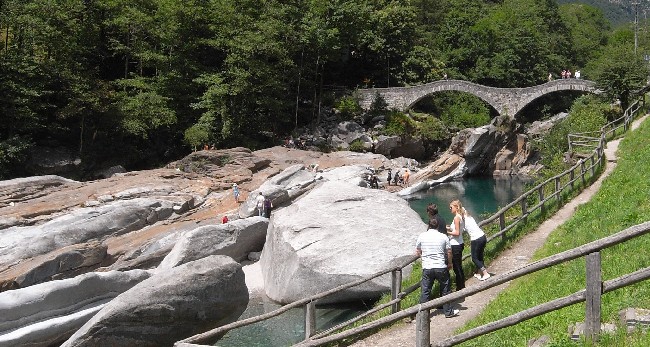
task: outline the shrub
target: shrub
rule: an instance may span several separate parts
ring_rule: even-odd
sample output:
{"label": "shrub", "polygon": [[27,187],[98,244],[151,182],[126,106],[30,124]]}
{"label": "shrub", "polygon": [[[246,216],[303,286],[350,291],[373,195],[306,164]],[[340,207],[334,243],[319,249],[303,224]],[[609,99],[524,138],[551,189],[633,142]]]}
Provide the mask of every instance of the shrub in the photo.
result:
{"label": "shrub", "polygon": [[431,141],[435,141],[444,140],[450,138],[451,136],[446,126],[438,118],[431,116],[426,116],[419,124],[416,133],[417,136],[425,140]]}
{"label": "shrub", "polygon": [[355,98],[351,96],[343,96],[339,101],[336,107],[339,112],[339,116],[340,120],[350,120],[354,118],[362,113],[362,109]]}
{"label": "shrub", "polygon": [[407,115],[401,112],[397,111],[393,111],[388,114],[386,125],[383,132],[386,135],[391,135],[402,136],[412,134],[416,126],[415,122]]}
{"label": "shrub", "polygon": [[357,139],[351,142],[349,146],[349,150],[354,152],[358,152],[362,153],[365,152],[365,149],[363,141],[359,139]]}

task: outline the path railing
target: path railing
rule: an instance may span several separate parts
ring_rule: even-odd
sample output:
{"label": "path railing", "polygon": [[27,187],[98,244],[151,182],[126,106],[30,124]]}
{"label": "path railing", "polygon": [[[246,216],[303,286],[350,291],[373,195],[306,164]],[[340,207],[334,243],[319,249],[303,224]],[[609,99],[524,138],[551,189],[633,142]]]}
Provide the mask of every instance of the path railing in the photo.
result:
{"label": "path railing", "polygon": [[[404,297],[418,289],[421,284],[417,283],[403,290],[401,286],[403,269],[419,258],[413,256],[400,265],[376,273],[358,280],[283,306],[271,312],[228,324],[174,343],[176,347],[204,346],[199,343],[208,343],[223,336],[228,331],[278,316],[291,309],[303,307],[305,314],[305,340],[295,346],[318,346],[352,337],[392,323],[426,310],[427,314],[418,314],[418,346],[429,346],[428,337],[428,313],[431,308],[465,297],[543,268],[531,267],[534,263],[514,272],[493,277],[493,279],[417,306],[401,310],[400,304]],[[563,194],[575,190],[577,181],[583,183],[578,187],[584,187],[596,174],[598,169],[604,162],[604,147],[608,138],[616,135],[616,131],[621,128],[627,130],[630,124],[641,108],[643,102],[640,98],[626,110],[623,116],[601,127],[601,136],[589,139],[595,139],[591,154],[580,159],[570,168],[562,173],[548,179],[528,191],[490,217],[480,222],[481,227],[498,221],[498,231],[488,237],[488,242],[500,237],[502,241],[506,239],[508,231],[513,229],[520,223],[525,223],[530,214],[538,210],[542,212],[552,204],[563,205]],[[391,272],[391,300],[347,321],[321,332],[316,331],[315,305],[317,301],[327,296],[365,283]],[[390,307],[392,311],[390,315],[338,333],[332,334],[362,319]],[[569,135],[570,150],[576,148],[581,141],[585,141],[586,134]],[[529,206],[528,200],[539,201]],[[570,259],[584,255],[582,253]]]}
{"label": "path railing", "polygon": [[486,281],[472,287],[471,293],[462,293],[465,289],[452,294],[450,298],[433,303],[424,305],[417,318],[418,323],[417,346],[429,346],[429,310],[443,303],[481,291],[549,267],[555,266],[582,257],[586,257],[586,289],[561,298],[556,299],[519,312],[505,318],[477,327],[439,342],[438,346],[452,346],[477,337],[565,307],[586,301],[584,337],[591,342],[597,340],[601,330],[601,295],[636,283],[650,279],[650,266],[608,281],[602,282],[601,259],[600,251],[640,236],[650,233],[650,222],[633,226],[618,233],[540,260],[508,273],[492,277],[492,281]]}

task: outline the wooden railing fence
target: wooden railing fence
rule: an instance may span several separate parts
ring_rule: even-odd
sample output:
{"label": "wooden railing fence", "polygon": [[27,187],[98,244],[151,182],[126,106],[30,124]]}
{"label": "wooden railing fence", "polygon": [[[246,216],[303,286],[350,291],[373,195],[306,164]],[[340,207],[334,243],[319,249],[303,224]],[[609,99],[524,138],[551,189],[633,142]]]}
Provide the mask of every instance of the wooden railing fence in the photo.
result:
{"label": "wooden railing fence", "polygon": [[[318,346],[348,338],[387,325],[418,313],[418,346],[429,346],[428,337],[428,318],[430,309],[473,294],[562,261],[567,261],[588,253],[574,249],[532,264],[510,273],[492,277],[492,279],[420,305],[401,310],[402,299],[419,288],[419,282],[403,290],[401,286],[403,269],[419,258],[414,256],[408,259],[401,265],[381,271],[369,276],[298,301],[283,306],[274,311],[225,325],[174,343],[176,347],[205,346],[198,344],[213,341],[231,330],[278,316],[291,309],[303,307],[305,312],[305,340],[295,346]],[[639,99],[630,106],[620,118],[602,127],[600,137],[589,137],[585,134],[569,135],[570,151],[579,146],[586,146],[588,142],[594,142],[591,154],[577,161],[572,167],[560,174],[546,180],[528,191],[490,217],[480,222],[481,227],[498,221],[498,231],[488,237],[488,242],[500,237],[503,242],[506,238],[508,231],[514,228],[521,222],[525,223],[530,214],[538,210],[543,211],[551,204],[562,205],[562,195],[574,189],[579,179],[585,187],[588,178],[595,176],[598,168],[603,163],[605,142],[610,136],[616,136],[616,131],[622,127],[626,131],[639,110],[643,101]],[[365,283],[391,272],[391,301],[376,307],[354,318],[321,332],[316,332],[315,304],[318,300],[330,295]],[[331,334],[388,307],[392,314],[336,334]],[[560,259],[555,258],[569,252],[577,252],[578,255]],[[462,341],[473,338],[460,334]],[[529,207],[528,200],[539,201],[535,204]],[[590,249],[588,244],[579,249]],[[518,213],[514,217],[507,214]],[[571,304],[577,299],[572,297]],[[469,257],[468,253],[463,259]]]}
{"label": "wooden railing fence", "polygon": [[[565,307],[582,302],[586,302],[585,323],[585,339],[592,341],[597,340],[601,327],[601,313],[600,309],[601,295],[642,281],[650,279],[650,266],[608,281],[602,282],[601,277],[601,250],[614,246],[634,238],[642,236],[650,232],[650,221],[631,227],[615,234],[543,259],[511,272],[493,277],[495,281],[485,281],[477,286],[483,290],[537,271],[573,260],[580,257],[586,257],[586,289],[536,306],[499,320],[472,329],[439,342],[438,346],[452,346],[477,337]],[[424,330],[429,328],[429,310],[436,306],[427,304],[418,315],[418,327],[422,327],[423,332],[418,331],[418,341],[416,346],[429,346],[430,342]],[[464,290],[454,293],[456,298],[460,296]],[[438,305],[444,302],[439,300]],[[447,302],[452,300],[443,300]]]}

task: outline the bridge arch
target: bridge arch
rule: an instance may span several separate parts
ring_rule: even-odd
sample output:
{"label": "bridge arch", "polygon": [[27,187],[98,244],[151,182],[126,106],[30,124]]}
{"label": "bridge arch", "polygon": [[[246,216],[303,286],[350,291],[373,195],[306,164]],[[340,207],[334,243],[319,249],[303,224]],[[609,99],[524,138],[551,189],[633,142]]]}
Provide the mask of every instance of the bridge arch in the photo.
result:
{"label": "bridge arch", "polygon": [[383,88],[360,89],[356,91],[361,108],[368,109],[378,93],[387,103],[389,108],[405,111],[409,109],[420,100],[434,93],[444,91],[457,91],[469,93],[481,99],[490,105],[501,115],[506,115],[513,118],[530,103],[541,96],[558,91],[577,91],[593,93],[600,93],[593,81],[578,79],[558,79],[537,86],[522,88],[499,88],[485,86],[462,80],[442,80],[416,86]]}

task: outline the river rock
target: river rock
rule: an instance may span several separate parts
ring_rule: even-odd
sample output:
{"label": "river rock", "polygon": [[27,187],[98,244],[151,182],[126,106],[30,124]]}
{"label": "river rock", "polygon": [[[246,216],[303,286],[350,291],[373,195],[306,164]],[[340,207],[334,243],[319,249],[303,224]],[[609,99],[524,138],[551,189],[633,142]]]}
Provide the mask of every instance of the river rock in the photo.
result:
{"label": "river rock", "polygon": [[0,248],[0,272],[16,264],[25,259],[41,255],[66,246],[96,240],[101,240],[110,236],[115,236],[138,230],[147,225],[166,218],[172,214],[173,203],[164,200],[142,199],[135,199],[124,201],[117,201],[94,208],[82,208],[71,212],[41,225],[26,227],[13,227],[1,231],[1,236],[5,247]]}
{"label": "river rock", "polygon": [[87,243],[75,244],[58,249],[39,257],[35,261],[27,262],[0,272],[0,291],[18,288],[22,288],[36,284],[52,280],[70,278],[85,272],[91,271],[98,268],[107,255],[107,246],[98,241],[93,241]]}
{"label": "river rock", "polygon": [[25,166],[28,171],[33,175],[44,175],[55,174],[63,176],[78,176],[78,171],[81,164],[81,160],[78,156],[77,152],[64,147],[39,147],[32,149],[30,158],[29,158]]}
{"label": "river rock", "polygon": [[152,275],[147,271],[139,270],[124,272],[113,271],[107,272],[89,273],[70,279],[47,282],[29,287],[0,293],[0,346],[29,346],[33,347],[57,345],[64,341],[86,322],[108,302],[114,298]]}
{"label": "river rock", "polygon": [[370,167],[363,165],[353,165],[349,166],[345,166],[326,170],[321,174],[322,178],[331,181],[340,181],[348,183],[356,186],[363,187],[367,187],[368,185],[367,179],[375,172]]}
{"label": "river rock", "polygon": [[349,121],[345,121],[338,124],[332,131],[328,140],[329,144],[332,148],[347,150],[352,142],[359,139],[363,142],[365,148],[372,149],[372,139],[365,133],[365,129],[360,125],[355,122]]}
{"label": "river rock", "polygon": [[80,346],[172,346],[174,342],[198,333],[235,321],[244,311],[248,303],[248,291],[241,266],[231,258],[224,256],[209,256],[156,274],[115,298],[105,306],[62,345],[63,347]]}
{"label": "river rock", "polygon": [[227,255],[238,261],[245,260],[251,251],[261,251],[264,245],[268,224],[268,219],[263,217],[252,217],[233,221],[225,224],[203,226],[183,234],[170,252],[164,259],[157,270],[167,270],[185,263],[203,258],[210,255]]}
{"label": "river rock", "polygon": [[397,148],[401,143],[401,137],[397,136],[392,136],[378,135],[374,148],[374,152],[380,154],[384,155],[391,158],[393,149]]}
{"label": "river rock", "polygon": [[[427,228],[417,213],[410,208],[405,200],[383,190],[367,189],[339,181],[326,181],[290,205],[272,215],[263,252],[260,261],[267,295],[272,299],[286,304],[370,275],[403,262],[413,254],[417,236]],[[390,289],[390,273],[365,284],[326,298],[322,302],[343,302],[352,300],[375,299]]]}
{"label": "river rock", "polygon": [[304,164],[296,164],[288,167],[278,174],[263,183],[260,187],[249,194],[247,200],[241,204],[238,211],[239,217],[244,218],[250,217],[257,214],[256,199],[260,192],[266,197],[270,199],[274,207],[275,207],[294,199],[310,189],[315,181],[315,174],[305,169]]}

